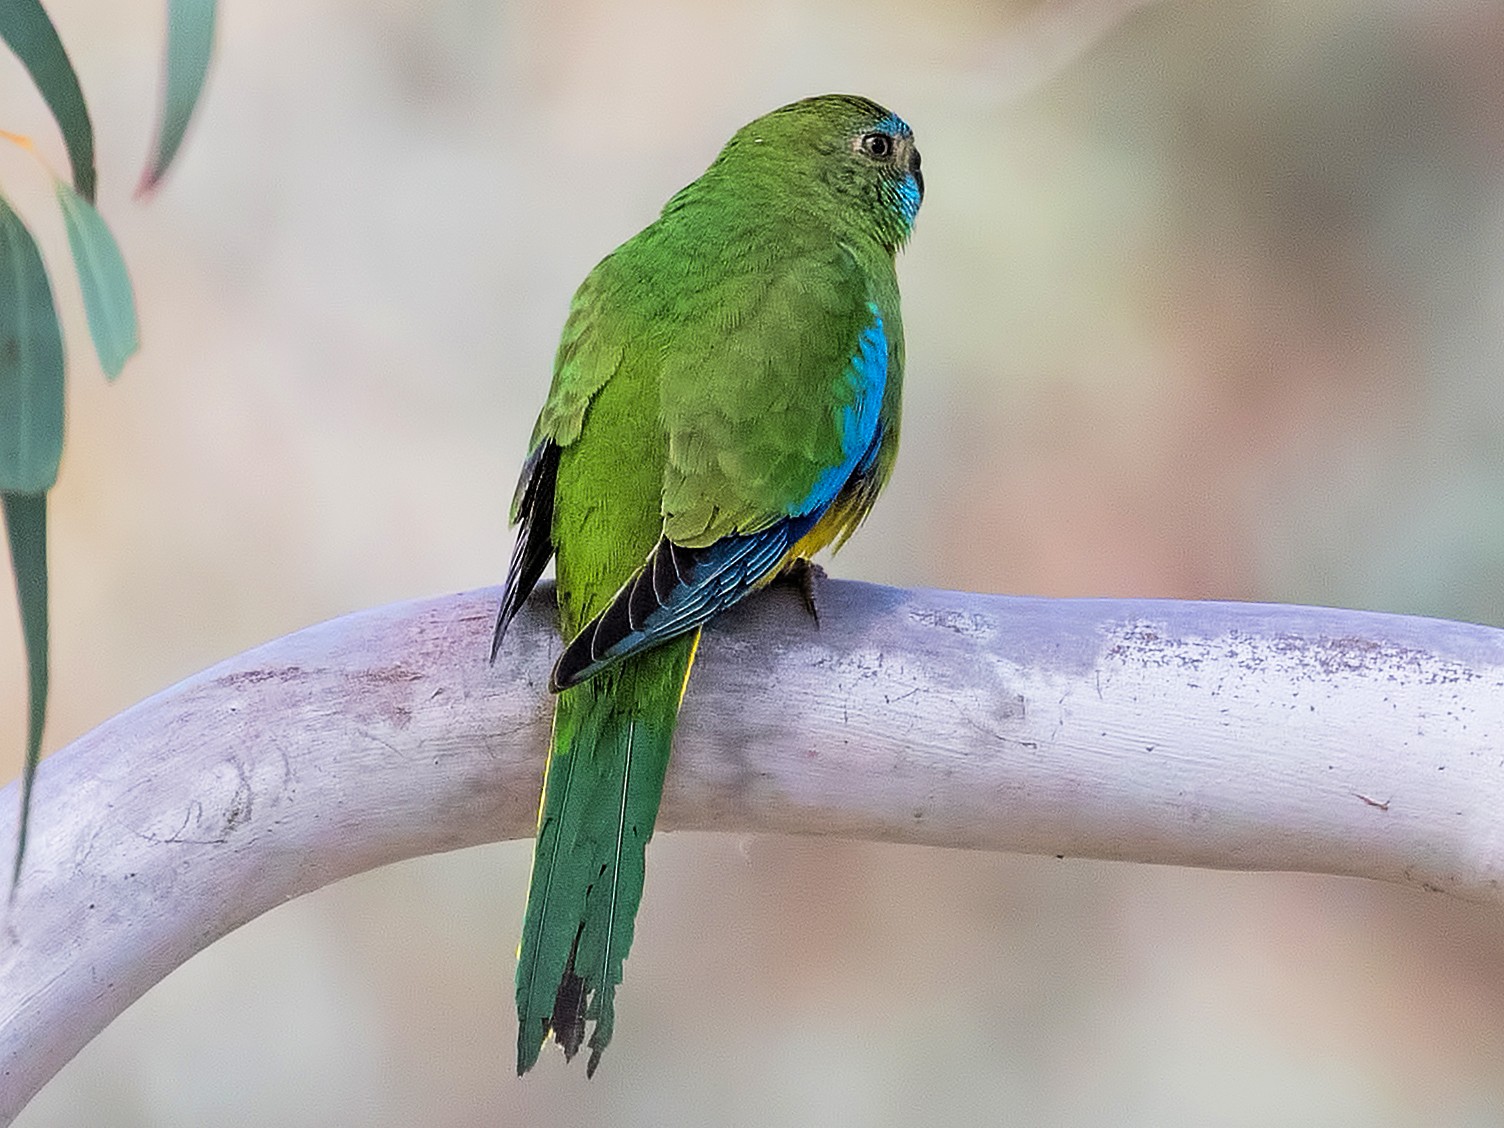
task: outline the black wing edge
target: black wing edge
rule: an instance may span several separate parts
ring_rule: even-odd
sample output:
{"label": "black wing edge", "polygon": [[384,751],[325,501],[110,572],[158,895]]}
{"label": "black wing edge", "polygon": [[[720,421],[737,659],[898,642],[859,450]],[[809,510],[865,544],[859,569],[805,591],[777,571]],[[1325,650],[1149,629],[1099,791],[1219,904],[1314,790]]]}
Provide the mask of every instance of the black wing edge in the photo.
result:
{"label": "black wing edge", "polygon": [[642,567],[622,586],[612,600],[566,647],[552,673],[551,688],[556,692],[578,684],[631,655],[690,632],[750,593],[782,563],[787,553],[823,514],[823,510],[783,520],[759,533],[727,537],[702,548],[686,548],[661,537]]}
{"label": "black wing edge", "polygon": [[523,467],[514,506],[514,520],[519,523],[518,537],[503,587],[501,602],[490,650],[489,662],[494,664],[508,626],[533,589],[554,551],[551,535],[556,481],[561,447],[545,439],[529,456]]}

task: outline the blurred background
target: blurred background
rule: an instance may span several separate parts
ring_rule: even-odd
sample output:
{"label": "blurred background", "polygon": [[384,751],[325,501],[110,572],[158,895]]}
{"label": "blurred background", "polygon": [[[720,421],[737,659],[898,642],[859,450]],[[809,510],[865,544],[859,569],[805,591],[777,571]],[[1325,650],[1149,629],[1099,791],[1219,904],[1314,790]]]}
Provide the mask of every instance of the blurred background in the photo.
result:
{"label": "blurred background", "polygon": [[[1127,595],[1326,603],[1504,622],[1504,8],[1493,0],[991,3],[950,0],[261,0],[223,5],[216,67],[183,157],[154,201],[130,199],[155,117],[163,16],[159,0],[48,0],[96,119],[102,203],[137,284],[146,347],[113,387],[96,370],[47,182],[24,155],[0,145],[0,179],[45,246],[70,334],[70,435],[53,509],[54,684],[49,749],[185,675],[266,639],[369,605],[496,583],[511,549],[504,515],[571,290],[597,258],[648,221],[746,119],[811,92],[859,90],[905,115],[923,148],[928,196],[901,273],[910,346],[903,450],[893,487],[832,572],[875,581],[1057,596]],[[281,907],[213,946],[151,991],[59,1074],[18,1123],[41,1126],[468,1125],[1504,1125],[1504,913],[1386,887],[1292,875],[1235,875],[826,841],[674,834],[657,839],[613,1048],[592,1084],[552,1054],[522,1083],[512,1076],[512,963],[530,847],[516,842],[388,867]],[[20,637],[10,594],[0,599],[0,780],[19,773],[24,695]],[[0,127],[29,132],[62,164],[54,130],[20,66],[0,59]]]}

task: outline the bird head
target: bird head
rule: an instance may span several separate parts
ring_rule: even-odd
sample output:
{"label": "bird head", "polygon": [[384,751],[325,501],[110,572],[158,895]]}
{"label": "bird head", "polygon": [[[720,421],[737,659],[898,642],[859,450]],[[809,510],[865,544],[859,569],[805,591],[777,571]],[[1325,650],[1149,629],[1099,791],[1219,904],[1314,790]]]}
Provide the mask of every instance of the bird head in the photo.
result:
{"label": "bird head", "polygon": [[734,167],[738,176],[773,187],[793,203],[828,212],[838,227],[859,226],[892,251],[903,245],[909,237],[924,194],[921,161],[912,130],[900,117],[873,101],[856,95],[828,94],[788,104],[742,127],[726,146],[715,165]]}

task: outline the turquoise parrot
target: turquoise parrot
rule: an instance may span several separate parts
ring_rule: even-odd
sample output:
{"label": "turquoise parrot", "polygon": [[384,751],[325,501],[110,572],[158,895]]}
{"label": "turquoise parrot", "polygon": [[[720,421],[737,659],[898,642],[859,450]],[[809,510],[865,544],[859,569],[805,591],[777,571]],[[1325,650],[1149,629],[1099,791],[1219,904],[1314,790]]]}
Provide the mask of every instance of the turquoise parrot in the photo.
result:
{"label": "turquoise parrot", "polygon": [[565,649],[551,675],[556,704],[516,977],[518,1074],[533,1067],[550,1032],[571,1059],[590,1030],[588,1076],[613,1035],[614,1001],[643,889],[646,845],[656,820],[675,724],[703,623],[826,546],[843,544],[866,515],[891,473],[897,449],[904,351],[895,255],[909,237],[923,194],[920,159],[910,127],[893,113],[862,97],[826,94],[781,107],[738,130],[703,175],[672,197],[654,222],[599,262],[574,295],[511,511],[520,532],[505,582],[491,653],[493,663],[509,625],[552,556]]}

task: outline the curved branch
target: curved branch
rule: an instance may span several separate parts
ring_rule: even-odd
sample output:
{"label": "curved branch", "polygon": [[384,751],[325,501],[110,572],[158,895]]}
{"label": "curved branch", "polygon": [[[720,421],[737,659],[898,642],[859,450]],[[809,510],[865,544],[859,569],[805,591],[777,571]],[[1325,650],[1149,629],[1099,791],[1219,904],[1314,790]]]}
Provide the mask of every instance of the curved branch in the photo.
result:
{"label": "curved branch", "polygon": [[[723,616],[709,631],[683,714],[660,827],[785,832],[1228,868],[1313,871],[1385,879],[1477,899],[1504,900],[1504,630],[1391,615],[1271,605],[1013,598],[826,582],[817,627],[791,592],[772,591]],[[531,833],[549,717],[547,670],[557,650],[546,593],[523,610],[494,669],[485,663],[496,593],[482,591],[372,610],[301,631],[230,660],[136,705],[45,761],[37,781],[31,851],[0,935],[0,1117],[8,1120],[63,1063],[133,999],[204,946],[278,903],[359,871],[402,858]],[[13,842],[16,795],[0,796],[0,842]]]}

